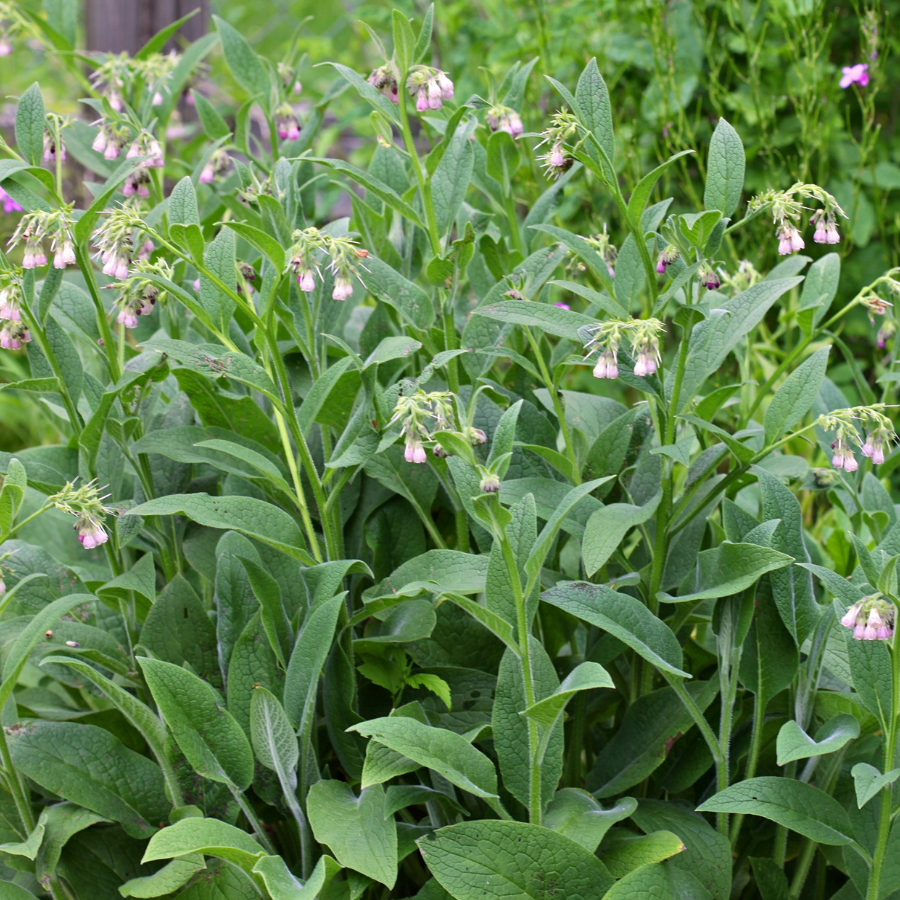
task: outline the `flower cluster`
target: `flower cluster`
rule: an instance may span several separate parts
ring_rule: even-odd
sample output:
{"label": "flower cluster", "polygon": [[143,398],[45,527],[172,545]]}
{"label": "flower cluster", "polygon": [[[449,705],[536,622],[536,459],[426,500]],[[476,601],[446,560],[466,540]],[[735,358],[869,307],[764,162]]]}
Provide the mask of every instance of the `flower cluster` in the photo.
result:
{"label": "flower cluster", "polygon": [[843,626],[853,631],[853,637],[857,640],[890,640],[894,635],[896,608],[892,603],[877,593],[863,598],[852,605],[840,621]]}
{"label": "flower cluster", "polygon": [[[884,403],[866,407],[855,407],[836,410],[819,417],[817,424],[826,431],[835,433],[835,439],[832,445],[833,454],[832,465],[849,473],[857,471],[859,465],[852,447],[859,447],[863,456],[870,458],[873,464],[882,464],[896,437],[891,420],[883,413],[886,408]],[[865,441],[860,437],[860,425],[866,433]]]}
{"label": "flower cluster", "polygon": [[323,257],[329,258],[328,268],[334,276],[333,299],[342,301],[352,296],[353,290],[352,278],[358,275],[360,260],[368,257],[368,251],[357,246],[356,242],[346,237],[334,237],[314,227],[295,231],[292,236],[294,242],[290,250],[288,268],[295,275],[301,291],[309,293],[315,290],[317,278],[323,280],[317,261]]}
{"label": "flower cluster", "polygon": [[107,284],[105,289],[118,289],[120,293],[116,301],[118,323],[129,329],[137,328],[138,316],[146,316],[151,314],[157,301],[165,297],[165,291],[161,290],[159,284],[150,279],[147,275],[156,275],[171,281],[173,274],[171,267],[162,259],[152,262],[144,258],[138,258],[130,271],[126,271],[124,280]]}
{"label": "flower cluster", "polygon": [[680,254],[678,248],[673,245],[669,244],[662,250],[658,256],[656,270],[658,274],[665,274],[669,265],[675,262],[678,258]]}
{"label": "flower cluster", "polygon": [[698,279],[701,286],[705,287],[709,290],[717,290],[721,285],[721,280],[719,275],[713,265],[703,264],[698,271]]}
{"label": "flower cluster", "polygon": [[21,308],[23,298],[21,281],[21,277],[16,271],[8,271],[3,273],[2,280],[3,286],[0,290],[0,348],[14,350],[21,349],[22,345],[30,341],[32,336],[22,321]]}
{"label": "flower cluster", "polygon": [[411,68],[406,83],[406,87],[410,95],[416,98],[416,108],[419,112],[441,109],[445,100],[454,99],[454,84],[443,71],[428,66],[416,65]]}
{"label": "flower cluster", "polygon": [[91,76],[91,81],[95,89],[105,97],[114,112],[123,112],[127,101],[135,106],[140,99],[140,90],[150,92],[152,106],[161,106],[165,101],[168,82],[181,57],[173,51],[165,54],[155,53],[142,58],[132,57],[125,53],[100,55],[97,59],[97,65]]}
{"label": "flower cluster", "polygon": [[283,103],[275,110],[275,121],[279,139],[284,140],[294,141],[299,139],[301,132],[301,124],[295,113],[294,109],[289,103]]}
{"label": "flower cluster", "polygon": [[566,111],[558,111],[552,116],[550,126],[541,133],[543,139],[538,143],[537,148],[546,144],[550,147],[545,155],[538,158],[542,161],[548,177],[555,178],[565,173],[572,165],[574,160],[565,145],[573,140],[578,135],[578,122],[574,115]]}
{"label": "flower cluster", "polygon": [[106,218],[103,224],[94,231],[92,237],[93,246],[103,265],[102,272],[121,281],[126,278],[133,258],[147,257],[152,252],[153,244],[146,240],[139,249],[138,254],[134,254],[135,239],[137,230],[141,223],[140,215],[130,206],[124,204],[106,212]]}
{"label": "flower cluster", "polygon": [[[404,456],[407,462],[420,464],[425,463],[427,458],[423,441],[431,441],[436,432],[452,429],[453,410],[451,404],[454,395],[449,391],[427,392],[420,389],[411,395],[399,397],[394,408],[393,415],[388,425],[402,422],[401,434],[405,439],[405,449]],[[483,443],[486,438],[483,432],[478,431],[479,443]],[[435,455],[442,456],[435,447]]]}
{"label": "flower cluster", "polygon": [[488,110],[486,116],[486,122],[492,131],[506,131],[512,138],[517,138],[524,133],[524,126],[518,113],[512,109],[501,105],[497,105]]}
{"label": "flower cluster", "polygon": [[399,104],[399,92],[397,78],[393,69],[390,65],[382,65],[371,72],[367,79],[369,84],[376,88],[381,94],[395,104]]}
{"label": "flower cluster", "polygon": [[93,549],[105,543],[109,539],[105,526],[105,516],[114,512],[102,503],[109,495],[102,496],[95,480],[76,488],[75,482],[67,482],[61,491],[47,498],[47,502],[62,512],[76,517],[74,528],[82,545],[87,549]]}
{"label": "flower cluster", "polygon": [[53,211],[36,210],[23,215],[8,245],[11,248],[24,241],[23,269],[32,269],[45,266],[48,261],[44,246],[44,241],[50,239],[54,268],[61,269],[76,263],[73,242],[72,230],[74,223],[71,214],[72,206],[68,205]]}
{"label": "flower cluster", "polygon": [[863,63],[842,68],[842,75],[839,84],[842,89],[847,89],[853,84],[857,84],[861,87],[867,86],[869,82],[868,64]]}
{"label": "flower cluster", "polygon": [[635,361],[633,370],[635,375],[642,377],[656,373],[660,359],[659,335],[664,331],[664,324],[658,319],[652,318],[644,320],[611,320],[587,327],[584,348],[586,353],[585,361],[600,351],[593,369],[593,377],[613,379],[619,377],[618,358],[619,347],[626,337],[629,341]]}
{"label": "flower cluster", "polygon": [[750,213],[771,207],[779,243],[778,249],[779,255],[787,255],[805,249],[805,242],[798,227],[801,223],[803,213],[810,209],[802,201],[814,200],[822,204],[822,208],[814,211],[810,218],[810,224],[814,227],[813,241],[822,244],[837,244],[840,240],[837,224],[837,216],[847,217],[833,196],[817,185],[798,182],[786,191],[768,191],[752,199],[749,204]]}
{"label": "flower cluster", "polygon": [[227,170],[230,164],[230,158],[226,152],[221,149],[217,149],[212,155],[209,160],[203,167],[199,176],[199,183],[204,184],[210,184],[218,177],[222,176]]}

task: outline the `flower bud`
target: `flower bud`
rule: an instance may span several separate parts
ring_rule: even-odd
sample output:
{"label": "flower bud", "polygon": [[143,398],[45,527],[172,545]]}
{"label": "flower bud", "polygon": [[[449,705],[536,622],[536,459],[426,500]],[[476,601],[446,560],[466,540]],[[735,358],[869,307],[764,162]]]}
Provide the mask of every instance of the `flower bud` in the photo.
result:
{"label": "flower bud", "polygon": [[487,493],[495,493],[499,491],[501,486],[500,478],[495,473],[489,473],[482,478],[480,482],[480,490]]}

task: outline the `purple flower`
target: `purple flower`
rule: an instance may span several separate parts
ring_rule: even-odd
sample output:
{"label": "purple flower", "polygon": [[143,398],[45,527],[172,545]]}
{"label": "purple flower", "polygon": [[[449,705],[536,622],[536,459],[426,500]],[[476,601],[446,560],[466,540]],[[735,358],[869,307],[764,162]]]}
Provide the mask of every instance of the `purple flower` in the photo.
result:
{"label": "purple flower", "polygon": [[841,89],[846,89],[855,83],[860,85],[860,87],[865,87],[869,82],[868,64],[858,64],[851,66],[842,68],[843,74],[839,82]]}
{"label": "purple flower", "polygon": [[554,305],[555,307],[560,308],[566,310],[570,310],[570,306],[568,304],[561,302],[555,302]]}
{"label": "purple flower", "polygon": [[0,188],[0,198],[3,202],[3,208],[5,213],[19,212],[23,212],[23,207],[16,202],[6,191]]}

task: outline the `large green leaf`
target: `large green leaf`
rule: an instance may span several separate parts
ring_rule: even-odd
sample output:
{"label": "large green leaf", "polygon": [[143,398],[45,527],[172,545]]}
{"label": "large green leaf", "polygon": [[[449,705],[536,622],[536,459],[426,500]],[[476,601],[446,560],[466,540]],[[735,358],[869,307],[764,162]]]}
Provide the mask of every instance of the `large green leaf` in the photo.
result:
{"label": "large green leaf", "polygon": [[796,721],[790,720],[783,725],[778,734],[776,748],[778,765],[782,766],[794,760],[803,759],[833,753],[860,735],[860,726],[858,720],[852,715],[841,714],[824,723],[817,731],[814,738],[809,736]]}
{"label": "large green leaf", "polygon": [[792,779],[769,776],[762,776],[735,784],[716,794],[698,807],[699,811],[757,815],[771,820],[816,842],[828,845],[844,845],[853,842],[853,833],[847,813],[837,801],[819,788]]}
{"label": "large green leaf", "polygon": [[745,168],[745,154],[742,142],[734,128],[724,119],[720,119],[713,133],[708,152],[706,182],[704,196],[704,204],[707,209],[718,209],[726,216],[731,216],[737,208],[743,187]]}
{"label": "large green leaf", "polygon": [[225,822],[210,818],[187,817],[158,832],[150,841],[146,849],[142,862],[150,862],[164,859],[181,858],[198,854],[216,856],[249,871],[264,854],[262,847],[246,832]]}
{"label": "large green leaf", "polygon": [[396,716],[375,719],[352,726],[351,730],[368,737],[423,766],[430,768],[462,789],[481,797],[491,799],[497,797],[497,778],[493,763],[463,737],[450,731],[426,725],[411,718]]}
{"label": "large green leaf", "polygon": [[637,801],[629,797],[622,798],[613,806],[605,810],[591,794],[579,789],[565,788],[556,793],[545,811],[544,823],[546,827],[565,835],[592,852],[596,850],[605,835],[616,823],[632,816],[637,807]]}
{"label": "large green leaf", "polygon": [[170,806],[166,799],[162,773],[155,763],[122,745],[112,733],[96,726],[71,722],[44,721],[14,728],[8,737],[12,760],[19,771],[49,791],[121,824],[128,834],[136,838],[148,838],[168,817]]}
{"label": "large green leaf", "polygon": [[680,644],[670,628],[635,598],[604,586],[581,582],[560,583],[540,596],[542,600],[613,635],[662,671],[681,677],[688,677],[682,669],[683,662]]}
{"label": "large green leaf", "polygon": [[183,514],[199,524],[212,528],[237,531],[262,541],[309,565],[315,564],[313,558],[306,552],[304,540],[296,521],[287,513],[273,505],[253,497],[235,496],[214,497],[204,493],[190,494],[175,494],[148,501],[127,511],[124,516],[154,516]]}
{"label": "large green leaf", "polygon": [[187,760],[200,775],[245,790],[253,778],[253,757],[250,745],[243,731],[230,713],[224,708],[219,695],[211,686],[187,670],[171,663],[140,657],[139,662],[155,701]]}
{"label": "large green leaf", "polygon": [[825,375],[830,349],[830,345],[820,349],[806,360],[793,372],[787,378],[772,398],[765,412],[764,423],[766,441],[770,443],[776,440],[800,422],[813,406]]}
{"label": "large green leaf", "polygon": [[344,781],[322,780],[311,786],[307,801],[307,813],[317,841],[328,845],[341,865],[359,872],[390,888],[395,884],[398,864],[396,824],[393,817],[385,814],[385,792],[381,784],[363,788],[358,798]]}
{"label": "large green leaf", "polygon": [[510,900],[551,900],[564,897],[568,900],[600,900],[613,883],[613,879],[599,859],[586,849],[565,836],[540,826],[517,822],[482,820],[454,825],[441,829],[418,842],[423,857],[437,880],[455,900],[485,900],[485,894]]}

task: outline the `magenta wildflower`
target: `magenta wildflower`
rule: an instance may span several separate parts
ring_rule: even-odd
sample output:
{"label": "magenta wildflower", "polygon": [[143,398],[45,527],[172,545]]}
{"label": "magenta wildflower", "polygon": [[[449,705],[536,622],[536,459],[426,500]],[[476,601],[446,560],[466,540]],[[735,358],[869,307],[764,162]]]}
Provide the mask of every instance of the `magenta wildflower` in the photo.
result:
{"label": "magenta wildflower", "polygon": [[869,82],[868,64],[862,63],[851,66],[842,68],[842,76],[838,85],[843,89],[847,89],[853,84],[859,84],[861,88],[867,86]]}

